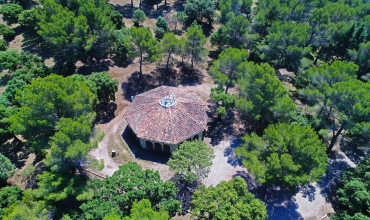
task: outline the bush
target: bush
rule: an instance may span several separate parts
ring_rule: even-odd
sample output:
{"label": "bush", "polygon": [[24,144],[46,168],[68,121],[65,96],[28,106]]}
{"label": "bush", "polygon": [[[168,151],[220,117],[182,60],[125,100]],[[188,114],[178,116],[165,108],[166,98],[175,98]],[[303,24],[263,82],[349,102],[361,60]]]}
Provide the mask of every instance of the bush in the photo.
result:
{"label": "bush", "polygon": [[26,168],[22,171],[21,175],[23,178],[27,178],[31,176],[33,173],[34,175],[35,170],[36,170],[35,166],[32,165]]}
{"label": "bush", "polygon": [[3,16],[3,20],[6,21],[7,24],[10,25],[18,22],[18,18],[19,14],[23,11],[23,7],[17,4],[4,4],[0,9],[0,14],[4,15]]}
{"label": "bush", "polygon": [[135,26],[139,26],[139,24],[144,22],[146,20],[146,16],[143,10],[139,9],[138,9],[136,10],[135,10],[133,14],[132,21],[133,21]]}
{"label": "bush", "polygon": [[8,48],[7,42],[5,40],[1,39],[0,40],[0,51],[6,51]]}
{"label": "bush", "polygon": [[159,39],[162,39],[164,35],[166,32],[164,29],[156,27],[155,30],[155,37]]}
{"label": "bush", "polygon": [[158,28],[162,28],[164,31],[168,32],[169,30],[168,23],[166,19],[160,16],[157,19],[156,23],[156,27]]}
{"label": "bush", "polygon": [[26,27],[36,27],[39,22],[39,19],[37,18],[38,12],[38,8],[33,8],[30,10],[25,10],[20,13],[18,19],[18,23],[23,26]]}
{"label": "bush", "polygon": [[4,38],[13,38],[15,36],[15,32],[14,29],[11,28],[6,26],[7,25],[1,24],[0,25],[0,35],[3,35]]}

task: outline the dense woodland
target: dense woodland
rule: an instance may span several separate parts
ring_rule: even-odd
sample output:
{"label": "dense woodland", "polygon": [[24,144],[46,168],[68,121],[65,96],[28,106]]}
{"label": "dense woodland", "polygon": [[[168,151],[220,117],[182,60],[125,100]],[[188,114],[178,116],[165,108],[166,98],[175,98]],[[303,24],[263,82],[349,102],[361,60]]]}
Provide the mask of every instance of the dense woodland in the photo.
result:
{"label": "dense woodland", "polygon": [[[0,171],[0,216],[4,219],[166,219],[190,212],[194,219],[266,219],[268,215],[264,203],[249,192],[245,181],[238,177],[215,186],[205,187],[199,182],[209,174],[214,156],[212,148],[202,141],[184,142],[166,163],[175,175],[170,181],[162,181],[157,170],[144,169],[134,162],[125,163],[112,175],[103,180],[85,176],[82,166],[89,158],[88,152],[95,148],[104,135],[95,131],[96,120],[103,108],[113,102],[120,82],[105,71],[77,74],[80,63],[88,65],[108,58],[121,66],[139,63],[135,78],[141,93],[147,80],[143,66],[154,63],[162,66],[163,78],[169,78],[176,66],[181,66],[192,79],[203,74],[208,74],[219,87],[212,88],[210,98],[215,104],[213,120],[225,123],[232,112],[237,112],[246,129],[241,138],[243,143],[235,149],[236,156],[258,183],[267,187],[278,186],[294,194],[299,187],[320,180],[327,168],[335,146],[345,147],[346,152],[357,154],[367,151],[370,141],[370,4],[367,0],[190,0],[180,2],[180,7],[172,7],[168,1],[131,0],[127,11],[120,11],[105,0],[1,0],[0,11],[4,24],[0,24],[0,55],[1,81],[0,110]],[[370,219],[370,159],[364,155],[356,167],[345,172],[334,195],[338,204],[333,219],[354,220]],[[37,177],[37,184],[23,190],[5,181],[15,173],[17,163],[7,157],[12,142],[17,142],[27,151],[35,154],[42,168],[30,170],[24,175]],[[20,32],[30,44],[31,49],[20,51],[7,48]],[[190,205],[177,197],[181,184],[193,188]],[[279,68],[285,68],[291,73],[290,88],[275,76]],[[154,14],[156,19],[155,27],[145,27],[145,21]],[[46,65],[42,55],[46,51],[54,60],[53,65]],[[169,9],[169,13],[161,13],[161,9]],[[124,18],[132,21],[125,25]],[[199,70],[205,67],[206,73]]]}

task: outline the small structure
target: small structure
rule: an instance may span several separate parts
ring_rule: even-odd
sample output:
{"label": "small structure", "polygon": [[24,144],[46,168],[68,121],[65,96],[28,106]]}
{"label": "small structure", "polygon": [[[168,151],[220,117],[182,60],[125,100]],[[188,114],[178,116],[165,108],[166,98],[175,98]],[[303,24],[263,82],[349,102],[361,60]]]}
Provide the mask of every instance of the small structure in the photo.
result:
{"label": "small structure", "polygon": [[170,153],[176,150],[183,141],[197,139],[202,140],[204,136],[204,131],[207,125],[207,103],[200,99],[194,92],[188,91],[174,87],[162,86],[143,93],[136,96],[126,111],[124,117],[128,123],[128,127],[131,129],[138,139],[142,148],[146,149],[162,151]]}
{"label": "small structure", "polygon": [[277,74],[278,78],[283,81],[289,81],[291,80],[288,72],[285,68],[281,68],[283,69],[278,69]]}

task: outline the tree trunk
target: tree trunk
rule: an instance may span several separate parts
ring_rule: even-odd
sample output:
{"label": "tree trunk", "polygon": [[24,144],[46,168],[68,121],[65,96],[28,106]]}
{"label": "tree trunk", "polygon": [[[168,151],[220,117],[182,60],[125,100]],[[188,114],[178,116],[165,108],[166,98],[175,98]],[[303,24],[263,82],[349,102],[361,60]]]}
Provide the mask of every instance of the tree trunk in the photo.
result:
{"label": "tree trunk", "polygon": [[141,5],[142,1],[140,0],[139,7],[141,10]]}
{"label": "tree trunk", "polygon": [[131,8],[133,8],[133,0],[131,0]]}
{"label": "tree trunk", "polygon": [[191,71],[193,74],[194,61],[193,57],[191,60]]}
{"label": "tree trunk", "polygon": [[171,51],[168,55],[166,66],[166,71],[165,72],[167,76],[168,73],[169,62],[171,54]]}
{"label": "tree trunk", "polygon": [[313,64],[316,66],[317,64],[318,59],[321,51],[322,47],[320,47],[318,52],[316,56]]}
{"label": "tree trunk", "polygon": [[140,64],[139,77],[139,82],[141,80],[142,74],[142,55],[141,53],[139,62]]}
{"label": "tree trunk", "polygon": [[337,140],[337,139],[347,124],[347,122],[343,122],[341,126],[338,131],[334,134],[331,140],[329,147],[327,149],[327,153],[330,153],[335,144]]}
{"label": "tree trunk", "polygon": [[225,94],[227,94],[228,93],[229,85],[226,85]]}
{"label": "tree trunk", "polygon": [[157,11],[158,13],[158,1],[160,0],[156,0]]}
{"label": "tree trunk", "polygon": [[166,7],[167,4],[167,0],[165,0],[165,2],[164,6]]}

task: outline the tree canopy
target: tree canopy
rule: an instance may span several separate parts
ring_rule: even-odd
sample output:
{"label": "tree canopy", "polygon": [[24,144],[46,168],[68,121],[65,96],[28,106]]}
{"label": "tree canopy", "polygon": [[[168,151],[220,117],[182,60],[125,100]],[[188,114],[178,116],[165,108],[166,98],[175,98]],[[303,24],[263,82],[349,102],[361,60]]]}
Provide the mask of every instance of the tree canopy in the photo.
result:
{"label": "tree canopy", "polygon": [[253,194],[248,191],[245,181],[241,177],[236,177],[231,180],[222,182],[216,186],[211,186],[207,188],[201,185],[200,189],[194,192],[191,210],[192,212],[192,216],[202,219],[239,219],[262,220],[267,218],[267,213],[265,205],[262,202],[255,198]]}
{"label": "tree canopy", "polygon": [[226,86],[225,93],[227,93],[229,88],[233,86],[237,83],[238,75],[238,68],[242,63],[247,61],[248,54],[246,51],[233,48],[229,47],[219,55],[218,59],[214,61],[212,65],[209,70],[211,75],[213,75],[215,81],[221,86]]}
{"label": "tree canopy", "polygon": [[93,186],[94,192],[94,197],[90,200],[81,205],[84,219],[91,219],[102,218],[114,211],[122,217],[129,215],[135,201],[139,201],[143,199],[148,199],[150,202],[153,209],[157,210],[158,207],[169,212],[171,215],[179,211],[179,202],[172,198],[176,194],[177,190],[172,182],[165,182],[161,180],[158,171],[154,171],[149,169],[144,170],[136,163],[130,162],[122,166],[110,177],[103,181],[99,180],[94,181]]}
{"label": "tree canopy", "polygon": [[208,52],[204,47],[205,42],[206,44],[206,39],[205,35],[204,35],[201,27],[195,22],[193,22],[191,26],[187,29],[186,36],[185,52],[189,55],[191,63],[191,68],[193,71],[194,63],[194,62],[198,62],[202,60],[207,56]]}
{"label": "tree canopy", "polygon": [[370,174],[370,158],[367,158],[359,163],[357,167],[348,170],[343,173],[342,183],[343,185],[337,190],[337,194],[339,197],[340,207],[336,214],[333,218],[334,220],[355,219],[366,219],[370,218]]}
{"label": "tree canopy", "polygon": [[168,220],[169,218],[168,214],[167,213],[162,211],[158,212],[156,212],[151,208],[151,204],[149,200],[148,199],[144,199],[138,202],[135,201],[132,206],[131,211],[131,213],[129,217],[128,216],[122,219],[125,220],[145,220],[149,219],[156,220]]}
{"label": "tree canopy", "polygon": [[7,157],[0,153],[0,165],[1,163],[0,172],[0,183],[3,182],[12,175],[15,171],[15,166]]}
{"label": "tree canopy", "polygon": [[189,183],[191,183],[202,178],[207,177],[210,170],[210,166],[212,165],[212,160],[214,156],[212,150],[203,142],[196,140],[193,141],[184,141],[180,146],[178,150],[173,153],[167,164],[172,171],[182,179]]}
{"label": "tree canopy", "polygon": [[237,157],[241,159],[244,166],[247,167],[248,171],[255,176],[256,181],[263,183],[265,182],[272,185],[280,185],[292,189],[297,186],[303,185],[311,181],[318,181],[326,170],[327,164],[327,155],[325,151],[326,147],[319,138],[315,131],[311,128],[292,124],[271,124],[265,129],[262,138],[255,133],[243,136],[243,144],[235,149]]}
{"label": "tree canopy", "polygon": [[63,118],[69,118],[75,120],[87,121],[91,123],[95,119],[95,114],[92,109],[96,101],[96,97],[85,83],[81,82],[75,81],[70,77],[64,77],[52,74],[52,75],[34,80],[21,91],[18,91],[15,99],[20,105],[19,111],[9,118],[11,128],[15,133],[23,136],[31,145],[34,150],[47,148],[47,143],[50,137],[55,133],[58,122]]}
{"label": "tree canopy", "polygon": [[246,112],[252,120],[268,123],[279,121],[289,121],[291,114],[295,109],[295,105],[292,99],[288,95],[288,91],[279,80],[275,78],[276,72],[272,67],[265,63],[260,65],[249,62],[240,66],[238,71],[239,75],[238,86],[240,90],[240,98],[236,102],[236,107]]}

